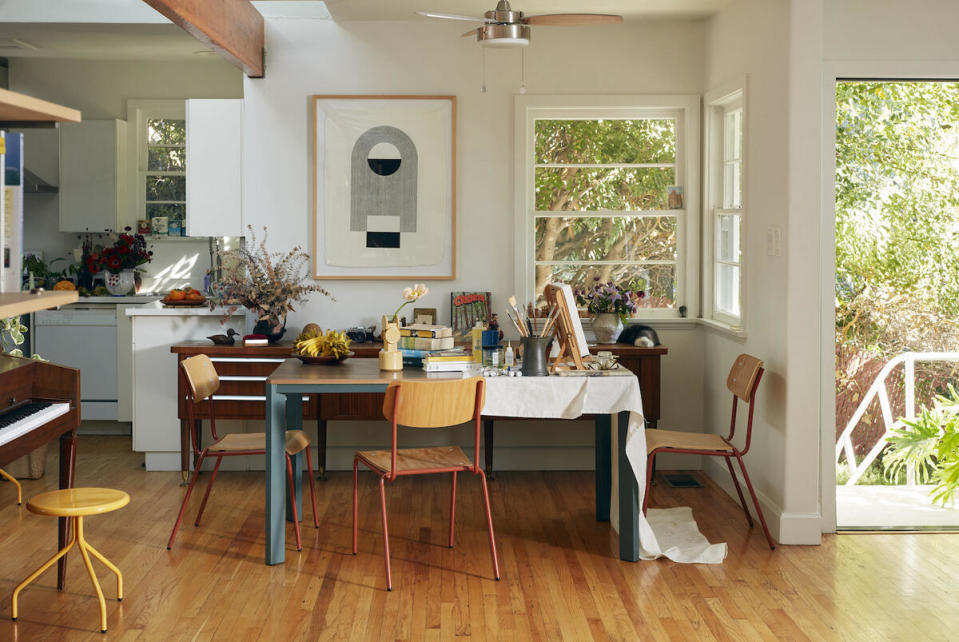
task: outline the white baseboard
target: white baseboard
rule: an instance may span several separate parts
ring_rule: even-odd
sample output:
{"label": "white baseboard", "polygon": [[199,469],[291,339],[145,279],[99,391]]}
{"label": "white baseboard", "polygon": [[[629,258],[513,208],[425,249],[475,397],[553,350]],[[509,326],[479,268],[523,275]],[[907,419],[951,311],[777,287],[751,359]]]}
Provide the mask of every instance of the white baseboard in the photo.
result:
{"label": "white baseboard", "polygon": [[[820,514],[807,514],[787,513],[758,489],[756,494],[773,537],[778,543],[788,545],[821,545],[822,521]],[[725,464],[719,457],[706,457],[703,468],[704,472],[738,504],[739,500]],[[754,509],[744,481],[737,471],[738,478],[751,513],[755,517]],[[757,519],[756,528],[761,528]]]}

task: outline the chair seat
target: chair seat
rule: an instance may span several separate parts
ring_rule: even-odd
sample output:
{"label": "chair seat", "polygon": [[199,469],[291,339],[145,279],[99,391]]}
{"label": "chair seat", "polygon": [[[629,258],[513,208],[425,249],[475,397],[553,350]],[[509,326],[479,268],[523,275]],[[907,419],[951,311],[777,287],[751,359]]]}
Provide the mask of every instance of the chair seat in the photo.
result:
{"label": "chair seat", "polygon": [[[208,450],[211,453],[230,451],[235,452],[261,452],[266,450],[266,433],[230,433],[211,445]],[[308,436],[303,430],[291,430],[286,432],[285,453],[291,456],[302,451],[311,444]]]}
{"label": "chair seat", "polygon": [[[472,463],[461,448],[456,446],[409,449],[398,449],[397,454],[397,467],[396,472],[405,472],[417,470],[441,468],[472,467]],[[385,473],[391,471],[391,450],[378,450],[376,451],[359,451],[355,454],[376,469]]]}
{"label": "chair seat", "polygon": [[56,490],[45,492],[30,499],[27,504],[27,509],[36,514],[63,517],[77,517],[110,512],[126,506],[131,499],[126,492],[107,488],[75,488]]}
{"label": "chair seat", "polygon": [[733,448],[718,435],[654,429],[645,430],[647,455],[660,448],[670,448],[716,452],[733,452]]}

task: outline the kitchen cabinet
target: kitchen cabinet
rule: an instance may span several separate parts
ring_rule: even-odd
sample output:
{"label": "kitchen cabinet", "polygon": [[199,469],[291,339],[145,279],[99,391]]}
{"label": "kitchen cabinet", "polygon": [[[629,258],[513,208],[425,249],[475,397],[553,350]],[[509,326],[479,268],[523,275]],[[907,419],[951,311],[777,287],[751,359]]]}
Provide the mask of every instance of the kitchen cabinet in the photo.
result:
{"label": "kitchen cabinet", "polygon": [[239,99],[191,99],[186,101],[186,233],[190,236],[243,236],[242,196],[242,135],[243,101]]}
{"label": "kitchen cabinet", "polygon": [[59,229],[63,232],[73,232],[113,230],[119,229],[122,220],[121,211],[126,202],[126,147],[127,121],[113,120],[90,120],[73,124],[62,124],[60,128]]}

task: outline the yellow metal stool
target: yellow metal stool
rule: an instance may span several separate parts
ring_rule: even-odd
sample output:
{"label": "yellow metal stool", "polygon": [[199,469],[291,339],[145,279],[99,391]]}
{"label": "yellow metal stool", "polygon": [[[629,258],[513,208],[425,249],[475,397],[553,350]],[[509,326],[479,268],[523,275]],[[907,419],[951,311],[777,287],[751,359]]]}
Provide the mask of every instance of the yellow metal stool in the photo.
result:
{"label": "yellow metal stool", "polygon": [[22,506],[22,487],[18,480],[14,477],[2,469],[0,469],[0,476],[6,479],[10,482],[14,484],[17,490],[17,504]]}
{"label": "yellow metal stool", "polygon": [[68,544],[16,587],[12,597],[12,619],[16,621],[18,614],[18,595],[28,585],[66,554],[74,545],[78,547],[97,594],[100,610],[101,633],[105,633],[107,628],[106,603],[89,557],[90,553],[108,567],[117,576],[117,599],[122,602],[123,592],[122,574],[119,569],[88,543],[84,538],[83,523],[84,516],[110,512],[126,506],[130,500],[129,495],[122,491],[104,488],[75,488],[45,492],[30,499],[27,504],[27,509],[36,514],[60,517],[68,517],[72,519],[72,535]]}

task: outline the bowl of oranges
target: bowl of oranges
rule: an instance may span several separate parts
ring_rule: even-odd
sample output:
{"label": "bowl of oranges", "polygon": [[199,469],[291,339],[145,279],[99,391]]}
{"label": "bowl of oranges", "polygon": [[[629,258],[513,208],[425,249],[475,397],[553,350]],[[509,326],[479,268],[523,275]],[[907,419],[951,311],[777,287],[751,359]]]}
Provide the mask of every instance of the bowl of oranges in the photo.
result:
{"label": "bowl of oranges", "polygon": [[172,289],[161,301],[165,306],[178,307],[198,307],[206,304],[206,298],[201,292],[190,287],[186,287],[182,289]]}

